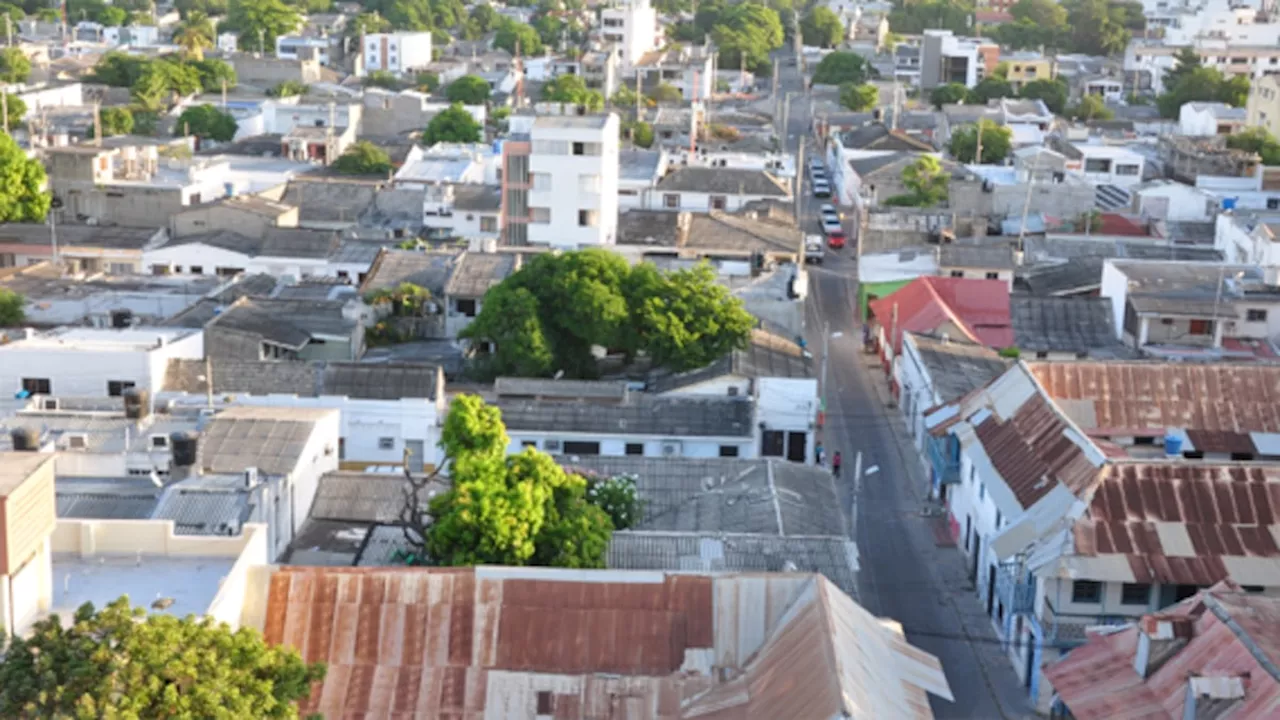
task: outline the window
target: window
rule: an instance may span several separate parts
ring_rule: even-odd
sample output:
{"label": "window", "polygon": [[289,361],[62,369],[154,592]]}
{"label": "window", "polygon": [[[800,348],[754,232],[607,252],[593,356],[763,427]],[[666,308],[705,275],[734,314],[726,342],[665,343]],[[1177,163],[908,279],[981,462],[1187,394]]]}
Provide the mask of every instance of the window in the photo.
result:
{"label": "window", "polygon": [[524,440],[520,442],[522,448],[537,448],[537,442],[533,440]]}
{"label": "window", "polygon": [[999,280],[999,272],[987,272],[984,277],[989,280]]}
{"label": "window", "polygon": [[492,216],[485,216],[480,218],[480,232],[498,232],[498,225],[497,218]]}
{"label": "window", "polygon": [[1115,168],[1115,174],[1119,176],[1137,176],[1139,173],[1139,166],[1134,164],[1127,164],[1125,165],[1117,165]]}
{"label": "window", "polygon": [[771,430],[765,430],[762,435],[762,441],[761,456],[768,457],[780,457],[784,455],[785,441],[785,433],[781,431]]}
{"label": "window", "polygon": [[1003,517],[1000,511],[997,510],[994,522],[994,527],[996,530],[1000,530],[1002,526],[1003,521]]}
{"label": "window", "polygon": [[475,317],[477,313],[477,301],[474,299],[455,299],[455,306],[457,313],[461,314],[467,317]]}
{"label": "window", "polygon": [[530,173],[532,188],[535,191],[550,191],[552,188],[552,181],[550,173]]}
{"label": "window", "polygon": [[951,270],[950,273],[950,277],[955,278],[964,278],[964,272],[960,270]]}
{"label": "window", "polygon": [[1111,159],[1086,159],[1084,169],[1086,173],[1107,173],[1111,171]]}
{"label": "window", "polygon": [[169,437],[165,435],[152,435],[150,439],[150,444],[152,449],[167,449],[169,446]]}
{"label": "window", "polygon": [[678,209],[680,206],[680,196],[677,194],[664,194],[663,199],[664,207],[670,209]]}
{"label": "window", "polygon": [[1097,603],[1101,602],[1102,594],[1102,583],[1096,581],[1082,580],[1073,581],[1072,588],[1072,603]]}
{"label": "window", "polygon": [[581,156],[586,155],[586,143],[580,142],[573,142],[572,145],[572,155],[577,156]]}
{"label": "window", "polygon": [[1256,594],[1260,594],[1265,591],[1265,587],[1258,585],[1242,585],[1242,589],[1247,593]]}
{"label": "window", "polygon": [[714,210],[725,210],[727,206],[727,197],[720,195],[714,195],[710,197],[710,207]]}
{"label": "window", "polygon": [[627,443],[625,447],[625,454],[629,456],[642,456],[644,453],[644,445],[641,443]]}
{"label": "window", "polygon": [[565,441],[563,444],[563,453],[567,455],[600,455],[600,443],[589,441]]}
{"label": "window", "polygon": [[392,437],[380,437],[378,441],[378,448],[381,450],[393,450],[395,446],[395,439]]}
{"label": "window", "polygon": [[123,395],[125,390],[135,387],[135,383],[132,381],[122,381],[112,380],[107,382],[108,388],[108,396],[115,397],[119,397]]}
{"label": "window", "polygon": [[1275,210],[1276,209],[1280,209],[1280,198],[1273,198],[1267,198],[1267,209]]}
{"label": "window", "polygon": [[1188,327],[1188,333],[1192,335],[1209,335],[1212,331],[1212,323],[1208,320],[1190,320]]}
{"label": "window", "polygon": [[1263,309],[1248,309],[1246,312],[1246,320],[1250,322],[1265,322],[1267,319],[1267,310]]}
{"label": "window", "polygon": [[83,434],[76,434],[74,435],[69,435],[67,439],[67,447],[71,449],[83,449],[87,447],[87,436]]}
{"label": "window", "polygon": [[739,447],[732,445],[721,445],[719,448],[719,457],[739,457]]}
{"label": "window", "polygon": [[30,394],[38,394],[47,395],[51,394],[51,381],[46,378],[22,378],[22,389]]}
{"label": "window", "polygon": [[596,174],[584,174],[579,176],[579,185],[578,189],[580,193],[599,193],[600,189],[600,177]]}
{"label": "window", "polygon": [[970,471],[968,476],[968,480],[971,485],[976,481],[976,465],[970,464]]}
{"label": "window", "polygon": [[985,483],[980,481],[979,486],[978,499],[981,500],[985,499]]}
{"label": "window", "polygon": [[555,699],[553,693],[549,691],[538,691],[537,696],[537,706],[536,711],[538,715],[552,715],[555,711]]}
{"label": "window", "polygon": [[598,215],[596,210],[578,210],[578,226],[583,227],[596,227],[598,222]]}
{"label": "window", "polygon": [[1151,585],[1144,583],[1124,583],[1122,587],[1121,600],[1121,604],[1126,605],[1138,605],[1145,606],[1149,604]]}
{"label": "window", "polygon": [[529,222],[535,224],[549,224],[551,221],[551,213],[550,208],[540,207],[531,207],[529,210]]}
{"label": "window", "polygon": [[203,275],[203,267],[198,265],[190,266],[190,274],[197,275]]}
{"label": "window", "polygon": [[169,266],[161,265],[152,265],[152,271],[153,275],[160,276],[165,276],[170,274],[170,270]]}
{"label": "window", "polygon": [[532,150],[533,154],[546,155],[568,155],[570,150],[568,141],[556,140],[534,140],[532,144]]}

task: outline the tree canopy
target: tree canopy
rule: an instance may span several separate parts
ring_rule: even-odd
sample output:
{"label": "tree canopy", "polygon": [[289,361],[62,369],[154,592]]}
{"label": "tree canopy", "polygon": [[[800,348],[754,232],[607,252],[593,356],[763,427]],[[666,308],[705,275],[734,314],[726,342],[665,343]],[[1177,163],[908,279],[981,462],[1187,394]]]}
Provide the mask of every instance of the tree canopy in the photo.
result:
{"label": "tree canopy", "polygon": [[667,274],[646,263],[632,267],[622,257],[606,250],[592,249],[553,255],[540,255],[486,294],[480,314],[462,335],[469,340],[492,342],[497,348],[487,360],[491,373],[548,376],[561,370],[568,377],[594,377],[597,372],[592,346],[622,349],[629,354],[646,353],[656,365],[679,371],[702,367],[735,348],[744,347],[755,320],[727,290],[715,281],[715,272],[705,265]]}
{"label": "tree canopy", "polygon": [[879,91],[876,86],[869,84],[857,85],[850,83],[841,86],[840,93],[840,104],[851,111],[859,112],[874,108],[879,104]]}
{"label": "tree canopy", "polygon": [[134,120],[132,112],[128,108],[118,107],[109,107],[100,110],[100,121],[104,137],[126,135],[132,132],[134,127]]}
{"label": "tree canopy", "polygon": [[836,47],[843,41],[845,33],[844,27],[839,17],[827,6],[819,4],[814,6],[804,16],[801,21],[801,34],[804,45],[826,48]]}
{"label": "tree canopy", "polygon": [[969,100],[975,104],[985,104],[991,99],[1016,97],[1016,95],[1011,84],[1002,77],[990,76],[985,78],[976,85],[969,96]]}
{"label": "tree canopy", "polygon": [[31,63],[21,49],[14,47],[0,49],[0,83],[23,83],[28,79],[31,69]]}
{"label": "tree canopy", "polygon": [[961,103],[966,101],[969,97],[970,93],[969,89],[962,84],[958,83],[951,83],[937,87],[931,91],[930,97],[930,101],[936,109],[941,110],[944,105]]}
{"label": "tree canopy", "polygon": [[680,89],[668,83],[660,83],[647,92],[646,97],[654,104],[669,104],[680,103],[683,99],[683,95]]}
{"label": "tree canopy", "polygon": [[387,175],[393,167],[387,152],[372,143],[367,141],[357,141],[350,146],[331,166],[335,172],[348,175]]}
{"label": "tree canopy", "polygon": [[166,109],[176,97],[191,95],[202,91],[212,92],[220,90],[224,79],[229,87],[235,87],[237,80],[234,70],[228,63],[218,59],[187,60],[174,54],[153,58],[127,55],[113,50],[104,55],[95,67],[91,77],[91,81],[113,86],[130,88],[132,97],[138,106],[149,111]]}
{"label": "tree canopy", "polygon": [[[961,163],[999,164],[1007,158],[1012,148],[1012,129],[981,120],[977,124],[959,128],[952,132],[949,147],[950,153]],[[981,127],[982,153],[980,160],[975,160],[979,127]]]}
{"label": "tree canopy", "polygon": [[646,149],[652,146],[654,139],[654,132],[651,124],[643,121],[624,123],[620,128],[620,134],[624,137],[630,137],[635,146]]}
{"label": "tree canopy", "polygon": [[614,529],[613,516],[629,522],[640,513],[633,488],[609,486],[590,493],[586,479],[567,472],[550,456],[531,447],[509,458],[506,453],[510,441],[498,410],[475,395],[461,395],[454,400],[443,427],[441,442],[453,487],[429,501],[432,523],[426,531],[425,549],[430,562],[440,565],[502,564],[595,568],[603,567],[609,540]]}
{"label": "tree canopy", "polygon": [[1055,114],[1061,114],[1064,110],[1068,100],[1069,92],[1066,83],[1060,80],[1039,79],[1026,83],[1022,88],[1020,96],[1025,99],[1038,99],[1044,102],[1049,111]]}
{"label": "tree canopy", "polygon": [[556,77],[544,85],[542,93],[543,100],[551,102],[567,103],[586,107],[590,111],[600,111],[604,105],[604,98],[601,93],[587,87],[583,78],[578,75],[563,74]]}
{"label": "tree canopy", "polygon": [[40,160],[29,158],[8,133],[0,132],[0,223],[11,222],[44,222],[50,207],[51,197],[45,189],[47,177]]}
{"label": "tree canopy", "polygon": [[909,192],[904,195],[890,197],[885,201],[886,205],[929,207],[947,199],[950,175],[944,171],[938,159],[931,155],[922,155],[913,163],[905,168],[902,173],[902,182]]}
{"label": "tree canopy", "polygon": [[505,18],[499,25],[493,40],[493,47],[497,49],[503,49],[515,55],[517,51],[517,44],[520,55],[524,57],[530,57],[541,55],[543,51],[543,44],[539,35],[533,27]]}
{"label": "tree canopy", "polygon": [[5,101],[7,105],[7,113],[4,118],[4,128],[9,131],[13,131],[21,126],[23,117],[26,115],[27,109],[26,103],[17,95],[9,93],[5,93]]}
{"label": "tree canopy", "polygon": [[[1215,68],[1203,67],[1198,64],[1181,70],[1176,66],[1166,77],[1166,88],[1167,92],[1157,97],[1156,103],[1161,115],[1167,118],[1178,118],[1182,105],[1193,102],[1222,102],[1238,107],[1244,106],[1247,102],[1250,86],[1249,78],[1243,74],[1228,78]],[[1168,82],[1168,75],[1174,75],[1174,81],[1171,86]]]}
{"label": "tree canopy", "polygon": [[814,71],[812,84],[843,85],[848,83],[861,84],[867,81],[869,74],[869,68],[866,60],[856,53],[836,51],[828,54],[819,62]]}
{"label": "tree canopy", "polygon": [[895,33],[910,35],[920,34],[927,29],[949,29],[958,35],[968,35],[971,30],[970,23],[975,9],[973,3],[966,0],[920,0],[916,2],[897,2],[889,17],[889,25]]}
{"label": "tree canopy", "polygon": [[448,142],[467,143],[478,142],[482,140],[483,128],[466,110],[460,103],[455,103],[433,117],[423,132],[421,140],[423,144],[429,146],[441,142]]}
{"label": "tree canopy", "polygon": [[266,90],[265,94],[270,97],[279,97],[281,98],[305,95],[309,90],[308,85],[295,80],[288,80],[280,83],[273,87]]}
{"label": "tree canopy", "polygon": [[1092,95],[1087,95],[1082,97],[1077,104],[1067,109],[1066,114],[1070,119],[1082,121],[1099,120],[1111,120],[1114,116],[1114,112],[1107,108],[1101,99]]}
{"label": "tree canopy", "polygon": [[238,43],[241,50],[259,49],[264,52],[274,52],[277,37],[291,33],[300,25],[301,17],[296,7],[285,3],[280,0],[231,0],[225,25],[227,29],[238,33]]}
{"label": "tree canopy", "polygon": [[203,11],[195,11],[188,14],[178,27],[174,35],[174,43],[183,48],[187,56],[197,60],[203,60],[203,50],[214,46],[215,33],[213,23]]}
{"label": "tree canopy", "polygon": [[89,602],[77,609],[71,626],[64,628],[56,615],[38,622],[30,636],[14,638],[0,666],[0,716],[8,718],[298,718],[297,701],[308,696],[314,683],[324,678],[325,665],[305,663],[296,649],[268,646],[258,631],[246,627],[236,631],[211,619],[146,613],[140,608],[132,608],[125,596],[97,611]]}
{"label": "tree canopy", "polygon": [[755,0],[745,0],[724,8],[711,29],[712,40],[720,50],[719,62],[721,67],[732,68],[743,66],[750,71],[761,71],[770,66],[769,52],[782,46],[784,39],[784,31],[778,11]]}
{"label": "tree canopy", "polygon": [[176,135],[194,135],[202,140],[209,139],[221,142],[227,142],[233,139],[238,128],[238,123],[231,115],[224,112],[211,104],[188,107],[177,119],[175,130]]}
{"label": "tree canopy", "polygon": [[481,105],[488,101],[491,91],[488,81],[476,75],[465,75],[450,83],[446,90],[446,96],[450,103],[461,103],[465,105]]}
{"label": "tree canopy", "polygon": [[1266,129],[1259,127],[1252,127],[1227,136],[1226,141],[1227,147],[1254,153],[1259,155],[1264,165],[1271,166],[1280,165],[1280,144]]}
{"label": "tree canopy", "polygon": [[0,327],[13,327],[22,325],[25,321],[25,298],[20,294],[6,288],[0,290]]}

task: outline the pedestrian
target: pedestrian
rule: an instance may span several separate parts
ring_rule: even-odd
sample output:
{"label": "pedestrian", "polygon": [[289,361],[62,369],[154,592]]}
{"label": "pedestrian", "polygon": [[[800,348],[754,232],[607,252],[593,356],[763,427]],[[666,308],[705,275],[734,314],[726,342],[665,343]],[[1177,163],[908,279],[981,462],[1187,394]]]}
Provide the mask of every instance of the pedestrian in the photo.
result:
{"label": "pedestrian", "polygon": [[833,454],[832,467],[833,476],[836,478],[840,478],[841,462],[841,453],[837,451]]}
{"label": "pedestrian", "polygon": [[825,458],[824,453],[824,449],[822,443],[818,442],[815,448],[815,457],[817,465],[822,466],[824,463]]}

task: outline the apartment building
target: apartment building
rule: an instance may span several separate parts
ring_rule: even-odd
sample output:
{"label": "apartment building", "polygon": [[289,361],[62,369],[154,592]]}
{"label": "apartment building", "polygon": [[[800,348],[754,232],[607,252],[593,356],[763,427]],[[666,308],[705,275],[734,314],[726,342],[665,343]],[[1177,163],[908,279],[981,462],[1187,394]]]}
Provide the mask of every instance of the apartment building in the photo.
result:
{"label": "apartment building", "polygon": [[612,245],[616,242],[618,207],[619,156],[619,118],[611,113],[603,116],[543,116],[519,119],[524,127],[513,127],[513,139],[504,143],[504,168],[501,199],[505,245],[539,245],[566,248]]}
{"label": "apartment building", "polygon": [[605,43],[612,43],[616,49],[616,55],[624,68],[632,68],[648,53],[661,47],[663,38],[662,28],[657,21],[657,12],[648,0],[623,0],[614,6],[604,8],[601,13],[601,34]]}
{"label": "apartment building", "polygon": [[1022,52],[1000,57],[1000,61],[1007,65],[1007,79],[1015,91],[1020,91],[1025,84],[1039,80],[1051,80],[1057,77],[1057,69],[1054,59],[1035,52]]}
{"label": "apartment building", "polygon": [[925,30],[920,55],[920,84],[922,89],[929,90],[945,84],[957,83],[972,87],[982,80],[993,68],[999,57],[999,47],[989,42],[976,38],[958,37],[948,30]]}
{"label": "apartment building", "polygon": [[1272,74],[1267,74],[1253,80],[1246,108],[1246,126],[1251,127],[1261,127],[1267,131],[1273,136],[1280,136],[1280,77]]}
{"label": "apartment building", "polygon": [[432,62],[432,36],[430,32],[396,32],[365,35],[363,40],[362,67],[363,71],[361,75],[376,71],[386,71],[398,74],[425,67]]}

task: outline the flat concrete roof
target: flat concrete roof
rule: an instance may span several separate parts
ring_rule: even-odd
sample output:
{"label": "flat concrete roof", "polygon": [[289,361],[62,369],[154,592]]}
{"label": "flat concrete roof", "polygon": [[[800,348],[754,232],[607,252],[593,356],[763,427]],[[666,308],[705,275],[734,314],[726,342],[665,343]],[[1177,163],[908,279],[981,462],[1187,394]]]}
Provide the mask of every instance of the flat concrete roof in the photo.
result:
{"label": "flat concrete roof", "polygon": [[31,452],[11,452],[0,452],[0,497],[6,497],[18,487],[45,462],[51,459],[53,455],[45,453]]}
{"label": "flat concrete roof", "polygon": [[89,602],[99,609],[122,595],[127,595],[132,604],[149,610],[152,603],[161,598],[172,598],[173,604],[162,612],[181,617],[188,614],[205,615],[219,588],[221,580],[229,573],[236,557],[178,557],[141,555],[80,557],[76,555],[57,553],[52,559],[53,593],[51,613],[67,619],[82,603]]}

